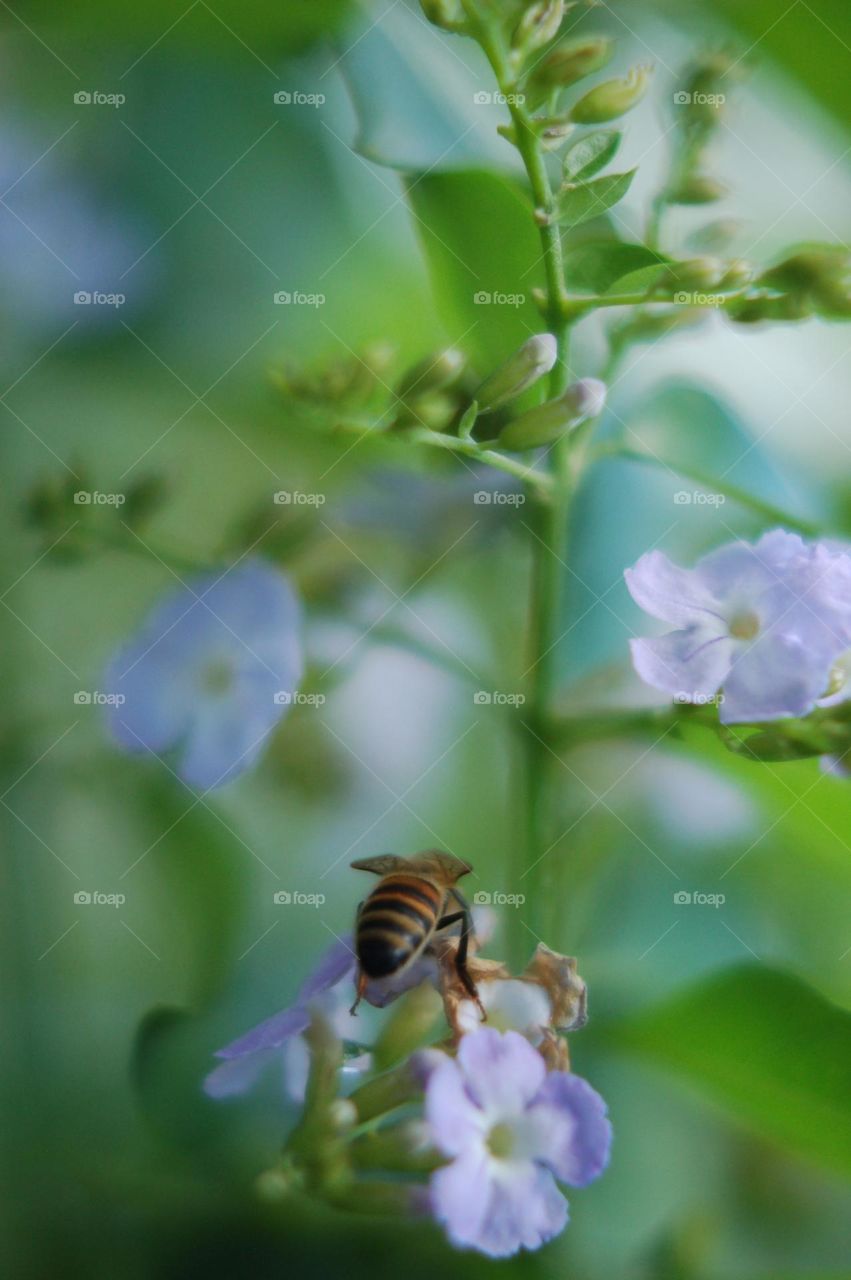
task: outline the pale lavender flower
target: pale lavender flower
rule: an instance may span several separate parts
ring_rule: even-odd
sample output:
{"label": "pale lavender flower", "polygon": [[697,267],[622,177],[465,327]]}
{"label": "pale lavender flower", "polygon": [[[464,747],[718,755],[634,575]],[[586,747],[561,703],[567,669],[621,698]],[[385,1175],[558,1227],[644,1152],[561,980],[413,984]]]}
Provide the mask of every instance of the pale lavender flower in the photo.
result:
{"label": "pale lavender flower", "polygon": [[433,1146],[452,1161],[434,1173],[431,1182],[432,1209],[454,1245],[475,1249],[491,1257],[507,1257],[522,1248],[535,1249],[559,1233],[568,1221],[567,1203],[556,1186],[556,1179],[581,1188],[600,1175],[608,1163],[611,1133],[604,1100],[582,1079],[564,1071],[548,1072],[539,1053],[519,1033],[483,1028],[463,1036],[455,1059],[433,1052],[421,1056],[426,1074],[425,1117]]}
{"label": "pale lavender flower", "polygon": [[721,690],[720,720],[725,723],[769,720],[807,715],[829,688],[833,666],[851,644],[851,555],[825,542],[809,543],[782,530],[773,530],[754,543],[732,542],[703,557],[692,570],[677,567],[661,551],[646,554],[624,575],[633,598],[646,612],[678,628],[661,636],[631,641],[633,663],[639,675],[649,684],[687,702],[709,702]]}
{"label": "pale lavender flower", "polygon": [[151,612],[137,634],[112,657],[104,683],[114,702],[109,709],[109,725],[115,740],[130,752],[174,753],[176,771],[189,784],[204,791],[224,784],[255,763],[270,732],[291,704],[303,671],[299,601],[286,575],[255,559],[228,571],[199,576],[165,597]]}

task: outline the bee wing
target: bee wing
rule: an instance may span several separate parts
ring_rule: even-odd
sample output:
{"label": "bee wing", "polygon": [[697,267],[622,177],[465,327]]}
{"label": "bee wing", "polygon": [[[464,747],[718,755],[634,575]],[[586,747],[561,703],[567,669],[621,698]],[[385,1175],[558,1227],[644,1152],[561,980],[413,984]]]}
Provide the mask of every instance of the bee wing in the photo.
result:
{"label": "bee wing", "polygon": [[385,876],[406,866],[406,859],[398,855],[390,854],[383,854],[368,858],[355,860],[350,864],[352,868],[371,872],[379,876]]}
{"label": "bee wing", "polygon": [[417,869],[437,876],[442,881],[448,884],[453,884],[472,870],[472,866],[453,854],[446,854],[442,849],[427,849],[408,860],[408,867]]}

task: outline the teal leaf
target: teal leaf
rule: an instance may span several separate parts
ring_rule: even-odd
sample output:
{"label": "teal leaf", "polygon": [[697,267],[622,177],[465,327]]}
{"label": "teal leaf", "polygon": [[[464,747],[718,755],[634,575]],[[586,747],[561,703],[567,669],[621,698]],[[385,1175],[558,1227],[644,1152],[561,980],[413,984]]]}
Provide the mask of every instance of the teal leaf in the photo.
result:
{"label": "teal leaf", "polygon": [[673,1070],[754,1132],[825,1167],[851,1175],[851,1016],[795,977],[751,963],[724,972],[647,1011],[617,1033],[620,1044]]}
{"label": "teal leaf", "polygon": [[496,132],[496,126],[509,120],[506,108],[494,100],[492,77],[475,57],[474,44],[437,31],[404,5],[389,5],[379,22],[363,17],[361,34],[346,39],[339,63],[353,101],[359,126],[353,148],[370,161],[406,172],[441,172],[478,166],[520,170],[514,150]]}
{"label": "teal leaf", "polygon": [[617,152],[623,135],[616,130],[600,130],[588,134],[569,147],[563,158],[563,174],[565,182],[573,182],[590,178],[608,164]]}
{"label": "teal leaf", "polygon": [[620,201],[626,194],[637,170],[633,169],[624,173],[605,175],[588,182],[573,183],[562,187],[556,197],[553,220],[570,227],[575,227],[590,219],[601,215]]}

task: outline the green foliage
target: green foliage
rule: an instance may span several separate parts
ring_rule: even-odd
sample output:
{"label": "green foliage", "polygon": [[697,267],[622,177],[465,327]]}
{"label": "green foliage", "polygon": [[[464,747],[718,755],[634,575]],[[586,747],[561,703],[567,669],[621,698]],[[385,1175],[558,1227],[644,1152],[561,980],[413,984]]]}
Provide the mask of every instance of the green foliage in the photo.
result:
{"label": "green foliage", "polygon": [[626,1023],[615,1035],[620,1044],[643,1053],[676,1072],[756,1132],[827,1167],[851,1176],[851,1115],[847,1106],[851,1088],[851,1015],[833,1005],[796,978],[763,966],[749,964],[723,973]]}
{"label": "green foliage", "polygon": [[512,181],[481,171],[453,174],[430,173],[413,178],[408,185],[408,194],[422,246],[432,274],[436,300],[448,332],[472,352],[475,365],[482,373],[520,344],[541,322],[530,296],[535,277],[531,274],[540,253],[526,195]]}

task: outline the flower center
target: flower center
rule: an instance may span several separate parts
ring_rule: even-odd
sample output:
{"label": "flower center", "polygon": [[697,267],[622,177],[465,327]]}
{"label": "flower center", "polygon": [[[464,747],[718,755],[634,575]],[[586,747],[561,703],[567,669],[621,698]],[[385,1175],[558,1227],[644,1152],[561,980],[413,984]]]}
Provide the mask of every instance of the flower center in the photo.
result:
{"label": "flower center", "polygon": [[751,611],[745,610],[734,615],[729,624],[729,633],[734,639],[751,640],[760,632],[760,621],[756,614]]}
{"label": "flower center", "polygon": [[220,695],[228,692],[233,683],[233,672],[232,665],[224,659],[217,659],[207,664],[202,673],[202,682],[205,692],[215,695]]}
{"label": "flower center", "polygon": [[488,1135],[487,1144],[492,1155],[498,1158],[506,1158],[510,1156],[515,1146],[515,1136],[511,1126],[505,1123],[499,1123],[492,1127]]}

